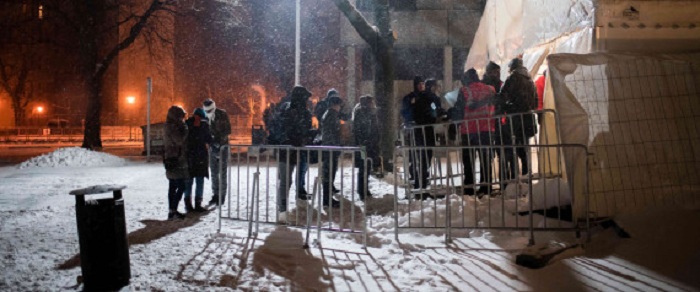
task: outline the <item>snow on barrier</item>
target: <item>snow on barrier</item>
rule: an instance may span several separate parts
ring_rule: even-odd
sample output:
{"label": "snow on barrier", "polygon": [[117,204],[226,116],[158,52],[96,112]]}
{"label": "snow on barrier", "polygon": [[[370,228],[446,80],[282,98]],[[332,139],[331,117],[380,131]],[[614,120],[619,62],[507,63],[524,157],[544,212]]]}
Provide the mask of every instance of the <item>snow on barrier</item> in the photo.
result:
{"label": "snow on barrier", "polygon": [[[444,230],[446,243],[451,242],[452,229],[468,229],[521,230],[530,232],[530,244],[534,244],[534,231],[575,231],[577,235],[583,230],[587,231],[590,225],[588,212],[572,213],[573,206],[582,205],[582,209],[587,210],[589,204],[587,178],[585,187],[575,188],[562,166],[539,172],[536,166],[538,161],[563,164],[564,160],[560,156],[565,150],[586,157],[588,153],[585,146],[560,144],[550,145],[535,144],[531,145],[501,145],[479,146],[405,146],[397,147],[394,158],[395,166],[394,179],[397,183],[395,187],[395,229],[397,241],[401,229],[435,229]],[[511,177],[500,171],[507,163],[499,156],[483,156],[489,158],[490,173],[479,170],[480,160],[474,153],[515,153],[517,148],[525,148],[527,165],[516,165],[517,176]],[[572,190],[582,190],[586,193],[580,195],[581,201],[573,201]],[[430,152],[434,153],[432,159],[424,160],[415,158]],[[472,164],[473,173],[465,175],[465,164]],[[414,182],[420,177],[427,177],[426,184]],[[533,153],[539,153],[539,159],[533,159]],[[427,168],[419,165],[426,162],[430,164]],[[422,173],[426,169],[431,169],[429,174]],[[415,169],[408,174],[403,170]],[[524,174],[520,167],[529,171]],[[558,157],[544,157],[553,154]],[[486,179],[481,181],[483,175]]]}
{"label": "snow on barrier", "polygon": [[[365,174],[369,174],[369,168],[372,164],[371,159],[363,159],[366,155],[364,148],[356,147],[313,146],[302,147],[261,145],[232,145],[221,147],[220,156],[229,151],[227,183],[229,187],[226,201],[219,210],[219,231],[223,220],[237,220],[249,222],[249,236],[257,234],[259,223],[305,228],[307,232],[304,246],[308,247],[310,234],[313,228],[318,232],[316,241],[319,245],[321,231],[328,231],[361,234],[366,248],[366,225],[364,204],[359,193],[367,194],[367,185],[361,190],[356,187],[359,177],[355,170],[356,165],[362,165],[357,161],[364,161]],[[331,199],[325,207],[322,190],[327,187]],[[306,173],[296,171],[303,168],[307,169]],[[323,180],[324,175],[335,179]],[[339,186],[337,190],[335,184]]]}
{"label": "snow on barrier", "polygon": [[[579,210],[588,210],[588,178],[578,180],[584,187],[576,191],[583,193],[580,202],[572,201],[572,178],[565,173],[564,150],[570,149],[571,156],[580,157],[587,163],[588,151],[584,145],[565,145],[560,142],[559,117],[555,110],[544,109],[520,113],[488,116],[427,125],[410,125],[404,128],[399,139],[402,145],[395,153],[395,175],[403,174],[402,188],[408,203],[403,206],[399,206],[397,186],[396,223],[396,234],[402,228],[444,228],[446,238],[449,243],[450,228],[485,229],[528,229],[531,233],[531,242],[534,243],[534,230],[576,230],[577,234],[581,228],[575,222],[585,222],[583,228],[588,229],[588,212],[572,212],[573,203],[584,206]],[[417,204],[409,200],[434,199],[428,203],[424,201]],[[541,222],[535,227],[534,218],[541,215]],[[489,163],[480,163],[485,158]]]}

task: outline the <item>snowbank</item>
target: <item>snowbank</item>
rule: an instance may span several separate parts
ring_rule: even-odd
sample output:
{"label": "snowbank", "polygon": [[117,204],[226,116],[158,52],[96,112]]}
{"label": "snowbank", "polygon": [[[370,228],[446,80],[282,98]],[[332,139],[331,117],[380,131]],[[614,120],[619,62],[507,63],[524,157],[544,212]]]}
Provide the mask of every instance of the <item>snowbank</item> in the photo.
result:
{"label": "snowbank", "polygon": [[546,208],[571,205],[572,201],[571,194],[569,190],[568,181],[557,178],[554,179],[546,179],[543,181],[536,181],[532,186],[533,196],[529,196],[530,191],[528,185],[524,184],[509,184],[504,191],[506,199],[514,199],[524,197],[525,204],[529,198],[532,197],[533,201],[533,210],[548,209]]}
{"label": "snowbank", "polygon": [[59,148],[53,152],[32,158],[18,165],[17,168],[46,167],[83,167],[106,166],[122,166],[126,164],[126,160],[113,155],[89,150],[77,147],[67,147],[65,148]]}

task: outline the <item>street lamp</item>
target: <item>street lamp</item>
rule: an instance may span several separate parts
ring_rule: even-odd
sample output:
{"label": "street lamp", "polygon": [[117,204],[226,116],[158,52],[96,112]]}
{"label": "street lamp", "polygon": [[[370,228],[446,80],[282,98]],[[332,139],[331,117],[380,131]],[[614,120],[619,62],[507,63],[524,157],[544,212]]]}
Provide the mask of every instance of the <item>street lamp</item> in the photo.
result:
{"label": "street lamp", "polygon": [[43,114],[44,108],[41,106],[37,106],[36,108],[36,112],[41,114],[42,112]]}
{"label": "street lamp", "polygon": [[135,102],[135,97],[133,96],[129,96],[126,98],[127,102],[127,103],[132,104],[136,103]]}

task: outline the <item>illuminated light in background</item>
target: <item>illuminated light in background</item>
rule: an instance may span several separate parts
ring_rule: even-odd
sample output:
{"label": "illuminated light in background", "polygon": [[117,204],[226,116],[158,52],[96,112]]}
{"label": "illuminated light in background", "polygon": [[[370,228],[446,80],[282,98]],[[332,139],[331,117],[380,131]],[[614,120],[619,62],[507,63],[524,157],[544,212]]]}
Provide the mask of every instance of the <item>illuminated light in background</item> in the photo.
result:
{"label": "illuminated light in background", "polygon": [[43,113],[44,109],[42,106],[38,106],[37,105],[36,110],[38,113]]}
{"label": "illuminated light in background", "polygon": [[136,103],[135,102],[135,97],[133,96],[130,96],[126,97],[126,99],[127,103],[132,104]]}

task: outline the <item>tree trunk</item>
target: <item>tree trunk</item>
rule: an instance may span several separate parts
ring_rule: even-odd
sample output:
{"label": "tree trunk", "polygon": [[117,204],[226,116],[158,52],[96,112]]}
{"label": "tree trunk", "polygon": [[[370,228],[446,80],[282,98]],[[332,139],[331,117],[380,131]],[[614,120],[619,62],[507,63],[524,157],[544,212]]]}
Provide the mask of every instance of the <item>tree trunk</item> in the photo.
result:
{"label": "tree trunk", "polygon": [[[348,0],[333,0],[337,7],[345,16],[358,33],[363,40],[370,46],[375,57],[375,61],[379,63],[381,70],[381,74],[377,74],[377,78],[375,81],[375,92],[379,113],[383,120],[381,147],[382,155],[385,161],[390,161],[393,157],[393,152],[395,147],[394,143],[397,137],[398,123],[398,114],[396,109],[398,102],[395,100],[393,87],[395,76],[394,71],[393,48],[393,36],[391,33],[389,7],[388,0],[377,0],[374,5],[374,12],[377,23],[377,29],[374,28]],[[392,163],[385,163],[385,170],[392,171]]]}
{"label": "tree trunk", "polygon": [[394,78],[395,80],[393,53],[393,36],[391,32],[389,8],[388,0],[380,0],[375,5],[374,13],[377,24],[379,30],[378,41],[372,46],[376,61],[380,64],[381,74],[378,73],[375,85],[380,115],[385,118],[381,132],[382,139],[380,144],[382,155],[385,161],[390,163],[385,163],[385,170],[392,171],[393,157],[393,153],[395,146],[395,140],[397,139],[398,119],[396,108],[397,102],[394,97]]}
{"label": "tree trunk", "polygon": [[102,99],[102,76],[93,78],[89,85],[89,95],[87,103],[87,110],[85,118],[85,122],[84,135],[82,147],[83,148],[94,150],[102,150],[101,135],[101,121]]}

